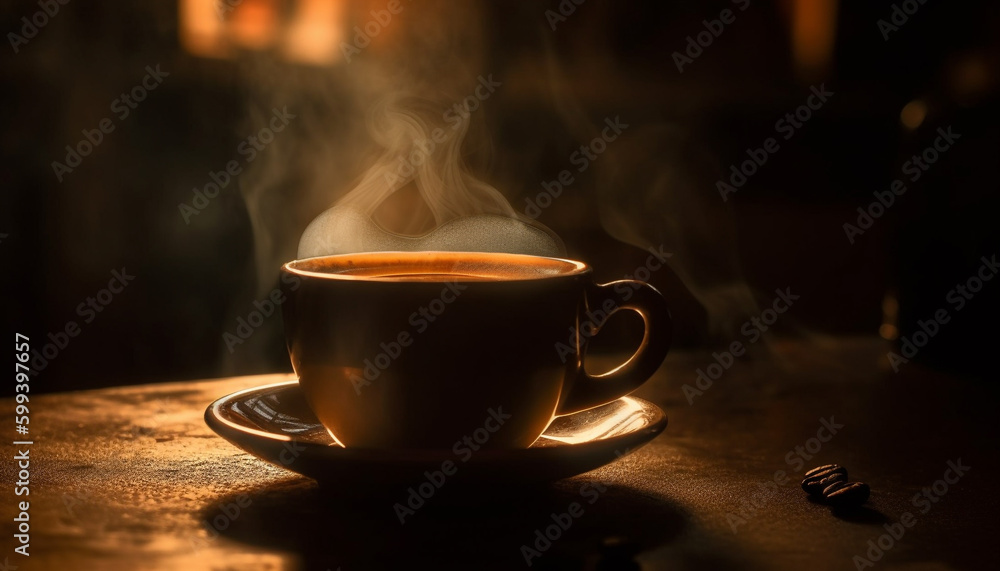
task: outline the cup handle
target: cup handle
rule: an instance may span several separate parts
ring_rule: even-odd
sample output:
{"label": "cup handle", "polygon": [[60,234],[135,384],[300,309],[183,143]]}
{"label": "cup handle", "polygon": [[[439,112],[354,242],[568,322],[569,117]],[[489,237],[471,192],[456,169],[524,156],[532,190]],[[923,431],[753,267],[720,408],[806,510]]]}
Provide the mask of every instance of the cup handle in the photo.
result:
{"label": "cup handle", "polygon": [[[609,299],[615,305],[604,320],[620,310],[626,309],[636,311],[644,319],[645,331],[643,340],[636,352],[624,363],[605,373],[598,375],[589,375],[584,368],[584,340],[583,323],[579,325],[577,337],[578,350],[577,376],[571,384],[569,393],[557,412],[559,415],[577,412],[610,402],[635,390],[653,375],[661,364],[668,352],[672,337],[672,319],[665,299],[657,289],[647,283],[633,280],[621,280],[603,284],[591,284],[587,291],[586,306],[602,312]],[[599,332],[602,324],[595,324],[586,335],[590,338]]]}

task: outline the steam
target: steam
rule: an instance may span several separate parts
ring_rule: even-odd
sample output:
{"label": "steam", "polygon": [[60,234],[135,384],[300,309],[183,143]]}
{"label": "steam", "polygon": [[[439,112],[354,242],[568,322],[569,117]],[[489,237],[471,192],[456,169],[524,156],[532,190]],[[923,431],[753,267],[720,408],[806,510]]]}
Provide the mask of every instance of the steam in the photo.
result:
{"label": "steam", "polygon": [[369,127],[373,139],[384,151],[375,164],[368,169],[357,186],[339,201],[338,206],[352,208],[370,216],[387,197],[411,181],[415,182],[420,194],[430,209],[436,225],[461,216],[489,213],[513,217],[517,214],[499,191],[471,175],[462,163],[461,148],[470,121],[451,111],[437,112],[443,124],[435,124],[434,119],[420,116],[426,103],[417,100],[411,101],[408,107],[405,99],[394,98],[385,100],[375,108]]}
{"label": "steam", "polygon": [[[534,8],[430,0],[406,5],[365,49],[347,61],[327,68],[290,67],[262,57],[242,62],[251,109],[239,137],[254,134],[267,123],[271,108],[287,106],[299,118],[247,167],[238,181],[253,229],[257,299],[265,299],[275,286],[279,265],[294,258],[368,251],[466,250],[563,256],[563,245],[553,232],[513,211],[507,198],[518,204],[538,191],[538,177],[556,174],[547,160],[567,146],[551,145],[561,133],[528,135],[507,143],[496,175],[501,191],[485,181],[486,114],[500,105],[455,116],[446,113],[477,88],[476,76],[493,72],[505,85],[499,88],[511,110],[528,109],[562,121],[566,137],[581,143],[601,134],[600,118],[611,112],[634,118],[634,126],[603,153],[545,216],[561,234],[579,236],[573,256],[591,260],[587,244],[599,244],[602,237],[588,234],[590,213],[597,212],[604,231],[613,238],[643,249],[660,248],[673,253],[668,266],[705,311],[705,332],[694,315],[683,326],[684,334],[706,334],[697,342],[739,340],[739,326],[760,310],[741,270],[733,214],[713,190],[720,168],[714,151],[701,145],[691,121],[687,131],[673,123],[649,123],[649,117],[690,116],[690,107],[674,106],[664,115],[645,107],[653,88],[635,93],[628,87],[638,84],[630,61],[616,59],[615,50],[601,34],[609,19],[609,7],[575,11],[571,25],[591,32],[578,34],[568,57],[555,45],[558,37]],[[249,340],[257,349],[280,346],[280,319]],[[486,57],[485,45],[500,38],[525,42]],[[495,15],[504,12],[512,29],[498,36]],[[242,367],[257,353],[247,346],[238,359]],[[370,15],[358,10],[351,23],[363,27]],[[619,276],[632,268],[602,268]],[[532,21],[539,23],[537,37],[527,31]],[[233,308],[233,317],[247,313],[243,304]],[[666,270],[655,279],[674,281]],[[538,130],[555,127],[552,123],[538,122]],[[554,158],[564,165],[568,152]],[[593,86],[622,86],[618,91]]]}
{"label": "steam", "polygon": [[387,251],[453,251],[503,253],[519,253],[553,257],[565,257],[561,241],[547,229],[515,218],[495,215],[479,215],[457,218],[437,227],[433,231],[421,236],[405,236],[386,231],[366,216],[349,207],[336,206],[324,212],[311,223],[301,238],[298,253],[299,258],[362,252]]}
{"label": "steam", "polygon": [[[272,108],[286,108],[297,118],[251,160],[247,159],[237,180],[253,235],[252,262],[245,288],[227,310],[226,324],[246,316],[254,301],[269,299],[278,283],[278,270],[283,263],[296,258],[301,235],[308,224],[365,180],[364,175],[391,148],[377,137],[398,132],[389,123],[375,124],[379,109],[405,106],[429,125],[440,123],[442,112],[477,88],[477,76],[497,71],[484,61],[485,27],[489,24],[482,4],[439,0],[400,4],[406,8],[393,16],[366,48],[349,59],[327,66],[290,65],[268,53],[242,53],[237,63],[247,111],[235,139],[244,140],[268,126]],[[391,183],[383,177],[384,202],[371,214],[362,214],[371,208],[348,209],[363,217],[365,224],[375,224],[385,237],[416,236],[433,229],[435,213],[444,221],[452,211],[427,205],[414,181],[404,182],[405,176]],[[288,363],[281,350],[282,327],[275,311],[234,354],[221,347],[220,375],[272,370],[275,363]],[[479,109],[460,130],[444,125],[450,135],[463,134],[450,143],[457,146],[464,136],[464,158],[471,166],[468,172],[486,172],[479,160],[487,156],[474,144],[488,140],[481,131],[486,113]],[[364,28],[372,17],[370,9],[351,11],[347,28]],[[386,94],[413,93],[409,100],[388,100],[373,113],[373,104]],[[243,212],[222,210],[224,203],[217,203],[227,220],[241,220]],[[491,207],[482,216],[510,218]],[[342,39],[347,43],[358,43],[352,33]],[[234,241],[243,228],[233,223]],[[380,247],[367,239],[357,246]],[[442,232],[454,223],[444,222]],[[432,154],[446,151],[448,144]]]}
{"label": "steam", "polygon": [[[375,106],[368,125],[370,137],[381,149],[379,156],[360,178],[360,182],[329,209],[312,221],[301,236],[297,254],[298,258],[372,251],[453,251],[518,253],[545,256],[563,256],[565,252],[561,240],[547,228],[519,215],[499,190],[474,176],[462,161],[462,149],[471,116],[466,108],[464,115],[409,96],[385,98]],[[404,189],[415,190],[418,200],[416,207],[402,207],[404,226],[426,229],[424,233],[407,235],[387,230],[375,222],[376,214],[391,196]]]}
{"label": "steam", "polygon": [[[736,245],[735,224],[730,211],[724,208],[717,195],[704,192],[703,188],[710,188],[715,169],[708,152],[699,148],[697,142],[677,127],[661,124],[638,128],[614,148],[609,148],[611,168],[604,169],[598,199],[601,206],[601,223],[605,230],[616,239],[644,248],[661,245],[676,255],[670,259],[671,268],[706,312],[706,332],[709,338],[737,339],[739,324],[758,312],[757,303],[741,272]],[[630,188],[629,193],[611,191],[619,188]],[[655,157],[642,149],[657,149]]]}
{"label": "steam", "polygon": [[[365,173],[377,174],[370,182],[381,191],[382,205],[369,215],[370,208],[350,209],[391,232],[414,237],[433,229],[434,210],[420,197],[415,184],[388,180],[368,167],[384,163],[392,146],[384,137],[397,136],[413,128],[390,124],[392,109],[405,109],[428,126],[441,124],[443,112],[477,88],[477,75],[490,73],[483,56],[485,18],[482,4],[431,0],[417,4],[402,3],[406,8],[385,25],[374,42],[347,60],[328,67],[292,66],[271,58],[245,55],[240,63],[249,110],[238,134],[241,139],[266,126],[271,109],[287,107],[298,118],[246,167],[238,180],[254,236],[255,299],[266,297],[275,286],[280,265],[297,257],[300,238],[308,224],[365,181]],[[443,124],[452,146],[464,139],[466,161],[484,157],[474,145],[488,139],[481,131],[484,111],[478,109],[460,129],[451,129],[455,122]],[[363,28],[371,17],[368,10],[354,13],[352,24]],[[387,94],[405,93],[412,97],[388,99],[373,107]],[[432,152],[435,157],[446,150],[447,145]],[[347,44],[355,41],[353,35],[343,39]]]}

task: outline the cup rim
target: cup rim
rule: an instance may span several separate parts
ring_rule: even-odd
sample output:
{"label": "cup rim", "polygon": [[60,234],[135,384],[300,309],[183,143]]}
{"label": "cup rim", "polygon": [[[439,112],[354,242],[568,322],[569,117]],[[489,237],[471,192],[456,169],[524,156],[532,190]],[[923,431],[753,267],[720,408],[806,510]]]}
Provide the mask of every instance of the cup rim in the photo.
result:
{"label": "cup rim", "polygon": [[[297,276],[344,281],[355,281],[397,283],[415,283],[411,280],[388,277],[317,271],[301,268],[304,264],[314,263],[318,260],[335,258],[341,260],[357,256],[362,256],[380,258],[390,263],[402,255],[409,256],[416,254],[430,255],[439,260],[458,259],[466,260],[471,256],[489,256],[493,258],[500,257],[521,265],[527,264],[539,267],[545,264],[558,264],[564,267],[565,271],[556,270],[552,273],[540,272],[536,275],[526,276],[522,275],[510,278],[484,279],[480,281],[501,282],[512,282],[531,281],[583,275],[591,271],[590,266],[584,262],[570,259],[537,255],[495,252],[447,251],[377,251],[317,256],[292,260],[282,265],[281,270]],[[439,280],[427,280],[428,283],[452,281],[443,277]]]}

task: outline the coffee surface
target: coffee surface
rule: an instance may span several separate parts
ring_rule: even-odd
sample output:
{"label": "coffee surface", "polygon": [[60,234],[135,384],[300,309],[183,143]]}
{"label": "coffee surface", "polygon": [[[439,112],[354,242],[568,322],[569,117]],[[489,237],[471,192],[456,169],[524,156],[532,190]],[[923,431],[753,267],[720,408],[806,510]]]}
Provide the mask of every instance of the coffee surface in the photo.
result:
{"label": "coffee surface", "polygon": [[381,273],[369,270],[357,271],[345,271],[334,272],[339,275],[351,275],[362,276],[374,279],[390,281],[426,281],[430,282],[449,281],[480,281],[504,279],[518,279],[514,277],[499,278],[495,276],[485,275],[477,275],[458,273]]}
{"label": "coffee surface", "polygon": [[450,253],[424,252],[420,253],[379,253],[329,256],[296,261],[292,263],[292,269],[323,277],[349,276],[353,278],[381,281],[429,282],[472,281],[505,281],[528,280],[581,272],[585,268],[581,263],[566,260],[523,255],[476,253]]}

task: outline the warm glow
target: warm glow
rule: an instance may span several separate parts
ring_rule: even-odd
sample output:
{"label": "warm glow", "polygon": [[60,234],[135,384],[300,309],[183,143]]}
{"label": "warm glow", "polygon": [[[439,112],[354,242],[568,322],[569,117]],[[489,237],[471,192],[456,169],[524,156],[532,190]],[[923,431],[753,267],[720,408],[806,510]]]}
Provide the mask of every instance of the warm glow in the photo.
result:
{"label": "warm glow", "polygon": [[226,57],[229,53],[228,47],[223,41],[223,24],[225,23],[219,15],[214,2],[201,0],[181,0],[179,5],[180,19],[179,33],[181,45],[190,53],[201,56],[216,57]]}
{"label": "warm glow", "polygon": [[239,50],[262,51],[274,50],[290,61],[319,65],[329,65],[341,59],[340,43],[345,40],[345,3],[337,0],[298,0],[289,4],[278,0],[181,0],[179,5],[180,19],[180,41],[185,50],[195,55],[214,58],[229,58]]}
{"label": "warm glow", "polygon": [[608,438],[619,434],[623,434],[641,427],[645,424],[646,413],[643,406],[630,397],[623,397],[610,406],[619,407],[615,412],[592,426],[569,435],[557,435],[544,434],[540,437],[568,444],[578,444],[598,439]]}
{"label": "warm glow", "polygon": [[879,335],[884,339],[890,341],[895,340],[899,334],[898,325],[899,303],[894,294],[889,293],[883,298],[882,307],[883,318],[882,323],[879,328]]}
{"label": "warm glow", "polygon": [[921,99],[916,99],[904,106],[900,113],[900,121],[906,127],[911,130],[917,129],[923,122],[927,113],[927,106]]}
{"label": "warm glow", "polygon": [[264,50],[274,45],[278,35],[278,7],[270,0],[244,0],[233,9],[227,23],[227,27],[234,44],[240,47],[256,50]]}
{"label": "warm glow", "polygon": [[882,324],[879,329],[879,335],[884,339],[890,341],[895,340],[898,336],[898,330],[895,325],[887,324]]}
{"label": "warm glow", "polygon": [[344,17],[341,3],[325,0],[299,0],[299,8],[294,18],[287,28],[284,46],[284,52],[289,60],[318,64],[328,64],[340,59],[342,55],[337,45],[343,40]]}
{"label": "warm glow", "polygon": [[820,75],[830,65],[835,39],[838,0],[794,0],[792,8],[792,51],[797,69],[806,76]]}

